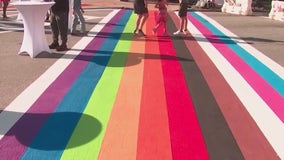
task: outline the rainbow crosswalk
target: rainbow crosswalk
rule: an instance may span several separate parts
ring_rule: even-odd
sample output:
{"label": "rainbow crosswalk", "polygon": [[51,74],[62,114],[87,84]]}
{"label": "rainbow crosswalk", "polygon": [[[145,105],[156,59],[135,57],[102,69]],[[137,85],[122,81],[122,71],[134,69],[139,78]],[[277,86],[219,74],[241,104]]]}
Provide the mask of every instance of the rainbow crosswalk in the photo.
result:
{"label": "rainbow crosswalk", "polygon": [[[236,159],[267,160],[284,159],[284,142],[282,137],[284,133],[283,84],[284,71],[282,67],[245,42],[239,39],[234,39],[235,35],[212,19],[201,13],[192,11],[188,12],[188,21],[190,34],[186,37],[161,36],[161,30],[156,35],[152,35],[152,29],[155,24],[155,12],[151,11],[145,27],[147,37],[138,37],[133,35],[136,20],[136,16],[132,10],[122,9],[114,9],[90,31],[89,36],[83,38],[69,51],[53,65],[0,113],[0,159],[22,159],[33,160],[44,159],[125,160],[199,160],[214,159],[219,160]],[[179,22],[176,13],[170,12],[167,26],[170,32],[176,31]]]}

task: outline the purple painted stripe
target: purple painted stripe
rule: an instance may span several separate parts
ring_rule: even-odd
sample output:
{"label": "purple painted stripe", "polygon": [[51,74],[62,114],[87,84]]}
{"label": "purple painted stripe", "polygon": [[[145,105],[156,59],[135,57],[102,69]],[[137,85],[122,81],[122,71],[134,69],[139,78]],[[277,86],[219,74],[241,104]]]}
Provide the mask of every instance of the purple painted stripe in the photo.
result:
{"label": "purple painted stripe", "polygon": [[[22,155],[26,148],[31,142],[43,124],[55,109],[76,79],[84,69],[101,45],[106,38],[105,34],[111,32],[115,25],[106,25],[102,30],[86,47],[71,63],[51,85],[47,89],[23,116],[0,141],[0,157],[4,159],[18,159]],[[115,23],[119,20],[122,15],[123,11],[121,11],[108,22],[116,24]],[[12,115],[18,113],[11,113],[11,117]]]}

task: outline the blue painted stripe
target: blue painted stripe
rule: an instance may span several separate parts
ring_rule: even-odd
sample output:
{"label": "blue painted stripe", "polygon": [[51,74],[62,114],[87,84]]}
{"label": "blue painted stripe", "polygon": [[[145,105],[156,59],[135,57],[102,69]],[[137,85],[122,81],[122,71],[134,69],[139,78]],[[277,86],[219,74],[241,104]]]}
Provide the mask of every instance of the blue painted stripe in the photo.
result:
{"label": "blue painted stripe", "polygon": [[[30,160],[34,159],[38,160],[39,159],[43,160],[48,159],[52,160],[60,158],[77,123],[88,102],[90,97],[100,78],[109,60],[125,26],[132,12],[123,10],[116,15],[117,16],[121,17],[117,23],[113,22],[115,25],[111,33],[100,33],[101,36],[106,36],[106,39],[98,51],[97,51],[92,59],[65,96],[62,101],[58,106],[54,113],[48,119],[28,148],[21,158]],[[72,112],[75,114],[69,114],[68,118],[67,116],[62,117],[56,115],[55,113],[61,113],[64,112]]]}
{"label": "blue painted stripe", "polygon": [[240,57],[252,68],[264,79],[281,95],[284,96],[284,80],[278,75],[253,56],[234,41],[205,19],[196,13],[194,12],[188,12],[197,19],[212,32],[216,36],[222,41],[230,48]]}

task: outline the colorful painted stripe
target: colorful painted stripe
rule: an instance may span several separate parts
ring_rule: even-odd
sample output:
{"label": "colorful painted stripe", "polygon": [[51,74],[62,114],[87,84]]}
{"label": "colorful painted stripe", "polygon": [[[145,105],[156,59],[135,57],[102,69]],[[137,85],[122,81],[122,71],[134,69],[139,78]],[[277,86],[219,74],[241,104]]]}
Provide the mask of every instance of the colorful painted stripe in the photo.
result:
{"label": "colorful painted stripe", "polygon": [[[216,100],[221,111],[235,139],[244,157],[241,157],[234,145],[230,139],[226,139],[228,136],[227,132],[223,126],[222,120],[216,121],[221,116],[216,114],[217,112],[213,110],[214,101],[211,101],[206,92],[202,91],[203,97],[207,97],[205,102],[198,94],[195,99],[194,94],[202,89],[206,84],[201,83],[202,81],[198,80],[196,75],[190,79],[197,79],[197,82],[193,83],[193,88],[197,88],[195,92],[193,89],[193,96],[195,100],[196,109],[205,106],[210,106],[206,110],[198,111],[208,116],[206,117],[212,116],[210,121],[206,123],[207,117],[201,119],[202,115],[198,116],[201,122],[206,121],[205,128],[210,128],[208,132],[203,128],[204,139],[205,138],[210,158],[215,159],[258,159],[263,160],[270,159],[277,159],[277,155],[272,148],[254,121],[240,101],[213,63],[207,55],[205,51],[208,51],[208,55],[213,50],[204,50],[201,48],[204,44],[198,45],[202,41],[185,40],[186,45],[202,73]],[[197,28],[195,28],[189,21],[189,31],[195,34],[197,40],[202,39],[203,42],[203,37],[200,37],[201,33],[196,33]],[[213,141],[209,138],[212,134],[219,141]],[[172,18],[175,22],[175,26],[179,26],[179,20]],[[190,71],[194,70],[191,65],[187,65]],[[177,16],[171,13],[170,16]],[[189,34],[190,39],[193,35]],[[211,128],[219,128],[215,130]],[[220,25],[213,23],[217,26]],[[221,29],[221,26],[217,27]],[[194,75],[191,72],[190,75]],[[220,148],[224,148],[221,151]],[[186,72],[184,72],[185,76]]]}
{"label": "colorful painted stripe", "polygon": [[283,108],[284,100],[283,95],[281,90],[283,90],[284,82],[280,77],[265,66],[256,59],[252,57],[249,53],[234,42],[228,38],[225,42],[230,44],[228,45],[223,45],[221,38],[219,38],[219,35],[223,37],[226,36],[220,32],[220,31],[210,23],[204,23],[201,18],[197,16],[197,14],[193,13],[188,17],[193,23],[197,25],[196,21],[191,17],[199,18],[202,23],[205,26],[199,29],[205,34],[208,39],[223,55],[239,72],[246,80],[256,91],[271,108],[280,119],[284,122],[284,112]]}
{"label": "colorful painted stripe", "polygon": [[[31,142],[31,141],[38,131],[41,126],[44,122],[51,114],[55,108],[69,89],[73,82],[77,77],[88,62],[89,61],[72,61],[69,55],[76,56],[76,51],[70,51],[58,61],[43,75],[22,94],[9,106],[1,113],[1,117],[5,117],[10,116],[4,120],[16,121],[15,116],[10,115],[22,115],[21,109],[31,107],[28,111],[24,116],[6,135],[17,135],[15,136],[7,136],[1,140],[1,154],[5,154],[1,157],[13,157],[17,159]],[[92,54],[88,52],[88,48],[91,49],[96,49],[96,46],[92,45],[94,42],[93,38],[91,38],[92,42],[85,39],[79,42],[79,44],[73,47],[80,49],[81,45],[83,47],[85,42],[89,42],[91,44],[86,48],[86,52],[80,53],[81,57],[85,57],[85,59],[92,57]],[[114,11],[101,21],[104,24],[112,18],[118,11]],[[43,82],[50,85],[43,94],[39,93],[40,91],[44,91],[43,87]],[[31,106],[25,102],[31,102],[37,98],[38,94],[40,95],[39,99]],[[103,28],[99,26],[95,29],[93,29],[94,32],[98,32]],[[95,44],[100,44],[104,39],[95,40]],[[13,148],[12,152],[6,152],[4,151],[10,148]],[[69,112],[64,112],[68,115],[73,115],[73,113],[68,111]],[[67,69],[61,74],[67,65],[69,65]],[[108,32],[109,29],[105,28],[105,32]],[[54,81],[57,76],[57,75],[62,74]],[[17,146],[17,148],[9,147],[10,146]],[[9,112],[11,114],[4,115]],[[11,110],[16,110],[12,113]],[[76,57],[79,58],[80,56]]]}
{"label": "colorful painted stripe", "polygon": [[[142,92],[139,123],[137,146],[137,160],[150,159],[163,159],[167,160],[172,159],[171,155],[172,155],[171,151],[170,140],[167,115],[165,94],[164,89],[163,77],[161,65],[159,47],[158,49],[159,43],[157,37],[147,36],[145,39],[145,47],[144,68],[142,88]],[[155,20],[154,19],[153,12],[151,12],[145,30],[147,35],[151,35]]]}
{"label": "colorful painted stripe", "polygon": [[[278,75],[273,71],[249,53],[243,48],[241,47],[234,41],[213,25],[194,12],[190,12],[190,15],[196,18],[209,30],[211,31],[207,32],[203,31],[205,33],[209,33],[208,38],[210,37],[209,41],[213,44],[218,44],[221,42],[228,44],[228,48],[229,48],[237,55],[243,60],[256,72],[264,79],[283,97],[284,95],[284,80]],[[194,24],[194,22],[189,16],[189,19],[191,19]],[[211,34],[208,32],[213,32]],[[222,48],[225,49],[227,48]]]}
{"label": "colorful painted stripe", "polygon": [[[130,41],[135,25],[136,20],[136,16],[132,15],[130,19],[126,28],[126,33],[125,39],[120,40],[127,44],[130,43],[129,51],[127,59],[125,64],[123,73],[120,84],[109,121],[100,151],[98,159],[103,160],[117,159],[117,157],[123,157],[123,159],[127,159],[132,160],[136,159],[137,143],[138,130],[139,114],[141,97],[142,89],[142,84],[144,63],[145,41],[138,40],[134,38],[132,41]],[[128,38],[127,34],[131,34]],[[127,54],[124,51],[123,54]]]}
{"label": "colorful painted stripe", "polygon": [[[44,157],[52,159],[58,159],[61,155],[81,115],[77,114],[72,116],[57,117],[55,113],[69,112],[82,113],[86,106],[89,100],[94,87],[98,87],[98,83],[112,54],[112,52],[116,45],[120,34],[115,34],[116,33],[122,33],[123,25],[128,18],[129,14],[125,14],[126,10],[121,10],[114,18],[118,19],[117,25],[113,28],[112,32],[114,33],[115,37],[106,39],[106,40],[98,50],[105,52],[102,54],[95,54],[93,58],[89,61],[92,62],[97,59],[101,60],[99,64],[95,63],[89,63],[75,82],[71,87],[69,91],[65,96],[52,115],[48,119],[34,139],[25,153],[22,157],[24,159],[37,158]],[[56,148],[56,151],[50,150],[54,148]],[[42,150],[41,146],[42,147],[46,150]],[[113,36],[110,33],[109,36]]]}
{"label": "colorful painted stripe", "polygon": [[[225,60],[223,56],[220,57],[219,51],[224,54],[221,50],[217,51],[215,47],[213,47],[217,45],[215,43],[211,44],[209,39],[207,42],[199,42],[202,47],[207,52],[207,54],[213,61],[219,70],[230,84],[235,93],[236,93],[244,105],[256,122],[260,128],[263,133],[271,144],[277,153],[280,157],[284,154],[282,149],[284,144],[277,140],[281,134],[284,134],[283,129],[283,124],[278,117],[276,117],[275,113],[272,113],[268,106],[263,101],[255,92],[254,90],[251,90],[251,86],[248,85],[235,69],[231,69],[232,66]],[[193,28],[199,28],[194,32],[191,33],[194,35],[200,35],[195,37],[198,39],[203,38],[198,30],[202,31],[207,30],[198,20],[189,15],[190,22],[193,22],[191,26]],[[213,36],[211,32],[205,32],[204,38],[208,39]],[[265,115],[265,119],[263,119],[263,115]],[[229,45],[231,44],[221,43],[224,44]],[[202,20],[202,22],[206,20]],[[270,131],[274,130],[274,132]]]}
{"label": "colorful painted stripe", "polygon": [[[77,156],[83,159],[90,159],[94,158],[98,156],[105,133],[110,115],[117,92],[120,81],[122,75],[123,69],[127,55],[129,49],[130,41],[123,41],[123,39],[131,39],[131,35],[127,34],[128,30],[123,28],[130,25],[126,25],[132,12],[129,10],[125,10],[125,14],[123,15],[110,35],[111,37],[104,46],[103,51],[111,52],[112,53],[108,63],[106,64],[106,68],[97,85],[91,96],[89,101],[83,113],[96,118],[100,122],[101,126],[99,129],[95,126],[91,122],[87,121],[82,117],[78,123],[70,140],[67,146],[69,149],[64,152],[61,159],[70,159],[75,156]],[[90,140],[87,144],[73,148],[72,147],[82,139],[82,133],[86,133],[88,129],[87,135],[92,136],[96,135],[95,138]],[[89,130],[88,127],[94,127],[94,130]],[[112,47],[112,43],[116,45]]]}
{"label": "colorful painted stripe", "polygon": [[[164,53],[161,56],[163,69],[164,81],[167,105],[169,123],[169,127],[171,136],[171,143],[173,155],[173,159],[201,159],[203,160],[210,159],[209,157],[201,130],[190,94],[188,90],[186,82],[180,65],[179,60],[176,56],[176,52],[170,38],[166,37],[167,38],[159,38],[160,53]],[[172,57],[171,59],[163,58],[164,57]]]}
{"label": "colorful painted stripe", "polygon": [[[284,143],[279,140],[284,133],[283,121],[280,120],[283,109],[277,105],[282,104],[283,97],[278,83],[282,84],[283,72],[273,72],[278,66],[270,62],[259,52],[254,51],[251,47],[236,42],[229,38],[229,33],[216,22],[199,12],[188,12],[188,18],[190,35],[184,38],[167,36],[162,36],[163,29],[158,30],[157,35],[152,35],[152,30],[156,21],[157,13],[149,10],[149,17],[143,30],[147,33],[146,37],[132,36],[137,16],[130,9],[115,10],[108,15],[91,31],[95,34],[83,39],[73,47],[76,51],[69,51],[10,105],[0,113],[0,157],[4,159],[96,159],[104,160],[115,159],[167,159],[171,160],[190,159],[194,160],[219,159],[284,159]],[[170,32],[176,31],[179,25],[178,16],[171,12],[167,27]],[[269,97],[263,90],[273,93],[274,97]],[[243,132],[248,129],[250,133]]]}

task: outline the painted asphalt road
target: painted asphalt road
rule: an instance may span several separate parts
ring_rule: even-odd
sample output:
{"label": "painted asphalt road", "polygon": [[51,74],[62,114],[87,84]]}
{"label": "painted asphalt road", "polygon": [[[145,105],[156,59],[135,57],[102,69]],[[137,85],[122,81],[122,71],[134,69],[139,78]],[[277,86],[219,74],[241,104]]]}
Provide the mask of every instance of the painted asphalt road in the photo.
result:
{"label": "painted asphalt road", "polygon": [[[3,53],[1,65],[18,62],[14,65],[20,69],[21,63],[28,66],[25,70],[37,71],[36,75],[23,73],[22,78],[32,75],[29,80],[31,85],[23,80],[28,88],[22,87],[24,91],[8,105],[3,104],[3,110],[0,115],[1,129],[0,153],[2,157],[17,159],[21,157],[25,159],[49,157],[67,159],[75,155],[81,158],[94,157],[101,159],[115,159],[119,156],[123,159],[193,159],[250,159],[283,159],[283,143],[281,139],[283,133],[283,91],[283,67],[280,53],[268,52],[271,48],[260,51],[252,47],[268,43],[276,48],[284,42],[278,36],[272,37],[263,37],[260,31],[256,37],[252,31],[249,36],[244,30],[236,35],[223,26],[229,26],[241,17],[216,13],[188,12],[190,36],[181,38],[177,37],[163,37],[150,35],[155,21],[155,12],[151,12],[150,17],[145,29],[148,36],[144,38],[133,37],[131,33],[136,20],[129,10],[110,10],[90,11],[90,17],[96,17],[89,20],[90,26],[90,31],[87,37],[70,37],[71,49],[65,53],[44,54],[35,59],[24,56],[11,55],[7,52]],[[248,23],[257,26],[260,22],[263,26],[277,29],[282,23],[269,20],[263,17],[243,17]],[[175,31],[178,25],[178,19],[174,12],[170,12],[170,19],[168,27],[171,32]],[[7,67],[1,70],[4,76],[2,82],[11,75],[19,75],[21,71],[11,74],[14,67]],[[2,34],[14,34],[17,38],[17,31]],[[13,58],[17,61],[5,62]],[[10,93],[2,92],[3,96]],[[11,146],[18,148],[10,150]],[[239,30],[233,27],[233,31]],[[253,29],[261,30],[261,27]],[[94,128],[90,127],[92,123]],[[234,17],[235,21],[231,22]]]}

